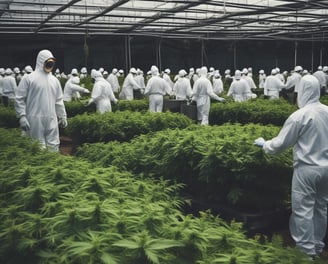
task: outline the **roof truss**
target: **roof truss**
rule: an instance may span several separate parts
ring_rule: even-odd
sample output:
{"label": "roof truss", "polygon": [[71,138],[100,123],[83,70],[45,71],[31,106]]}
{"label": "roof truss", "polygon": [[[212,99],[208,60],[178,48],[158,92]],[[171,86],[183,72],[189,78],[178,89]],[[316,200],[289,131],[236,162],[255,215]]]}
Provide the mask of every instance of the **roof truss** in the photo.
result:
{"label": "roof truss", "polygon": [[154,1],[148,0],[32,0],[10,0],[4,1],[0,0],[0,34],[52,34],[63,35],[67,34],[78,35],[135,35],[182,38],[223,39],[228,40],[251,39],[271,39],[317,41],[324,41],[328,31],[328,0],[226,0],[221,1],[215,0],[175,0],[171,1],[159,0]]}

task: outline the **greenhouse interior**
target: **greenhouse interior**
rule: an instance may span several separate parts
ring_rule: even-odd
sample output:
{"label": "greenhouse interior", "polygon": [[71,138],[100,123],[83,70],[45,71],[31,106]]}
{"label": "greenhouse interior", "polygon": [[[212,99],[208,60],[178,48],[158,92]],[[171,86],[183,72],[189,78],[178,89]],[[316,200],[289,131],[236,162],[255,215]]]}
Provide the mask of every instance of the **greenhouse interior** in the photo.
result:
{"label": "greenhouse interior", "polygon": [[0,263],[7,264],[238,264],[283,264],[328,263],[327,205],[328,201],[328,67],[328,0],[156,0],[0,0]]}

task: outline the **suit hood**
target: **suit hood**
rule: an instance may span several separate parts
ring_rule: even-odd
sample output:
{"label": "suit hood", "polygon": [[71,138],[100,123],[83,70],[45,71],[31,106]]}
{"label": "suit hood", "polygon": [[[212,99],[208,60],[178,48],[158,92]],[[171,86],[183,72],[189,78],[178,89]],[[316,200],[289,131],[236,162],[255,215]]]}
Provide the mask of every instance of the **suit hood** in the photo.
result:
{"label": "suit hood", "polygon": [[302,78],[299,84],[297,99],[298,107],[301,108],[309,104],[319,102],[320,94],[320,86],[319,82],[317,78],[311,75],[307,75],[303,77]]}
{"label": "suit hood", "polygon": [[36,70],[43,70],[44,64],[45,61],[51,58],[55,59],[52,53],[48,50],[42,50],[38,53],[36,61]]}

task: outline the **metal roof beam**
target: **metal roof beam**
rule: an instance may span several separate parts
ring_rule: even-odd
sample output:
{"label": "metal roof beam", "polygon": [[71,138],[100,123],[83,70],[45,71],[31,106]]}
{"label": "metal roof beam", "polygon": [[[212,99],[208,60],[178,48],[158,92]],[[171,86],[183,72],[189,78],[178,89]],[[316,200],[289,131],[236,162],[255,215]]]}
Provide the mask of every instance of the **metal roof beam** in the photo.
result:
{"label": "metal roof beam", "polygon": [[66,9],[70,7],[81,0],[73,0],[71,1],[65,5],[63,5],[63,6],[59,8],[45,19],[45,20],[41,22],[37,29],[35,31],[36,34],[46,23],[57,15],[60,15],[61,12]]}
{"label": "metal roof beam", "polygon": [[[218,18],[215,18],[205,19],[201,21],[197,22],[187,26],[195,27],[199,27],[204,26],[223,21],[230,19],[234,17],[238,17],[254,15],[258,15],[277,12],[290,11],[297,11],[298,9],[302,9],[306,7],[307,4],[314,1],[321,1],[319,0],[309,0],[306,2],[301,2],[291,1],[289,2],[291,3],[282,5],[264,8],[259,9],[250,11],[243,11],[232,13],[227,14]],[[180,30],[186,28],[184,27],[181,27],[173,30]],[[166,31],[171,33],[171,30]]]}
{"label": "metal roof beam", "polygon": [[95,19],[104,15],[120,6],[128,2],[130,0],[120,0],[118,1],[112,5],[108,7],[101,12],[95,15],[90,17],[91,18],[86,19],[83,21],[82,22],[71,25],[68,26],[79,26],[87,23]]}
{"label": "metal roof beam", "polygon": [[166,10],[163,12],[158,12],[154,15],[149,18],[147,18],[132,26],[123,30],[119,30],[116,32],[125,32],[127,33],[144,26],[144,25],[149,24],[153,22],[162,18],[170,16],[172,13],[176,13],[181,12],[194,6],[199,6],[197,5],[203,4],[209,1],[210,0],[198,0],[200,1],[190,2],[181,6],[176,7]]}

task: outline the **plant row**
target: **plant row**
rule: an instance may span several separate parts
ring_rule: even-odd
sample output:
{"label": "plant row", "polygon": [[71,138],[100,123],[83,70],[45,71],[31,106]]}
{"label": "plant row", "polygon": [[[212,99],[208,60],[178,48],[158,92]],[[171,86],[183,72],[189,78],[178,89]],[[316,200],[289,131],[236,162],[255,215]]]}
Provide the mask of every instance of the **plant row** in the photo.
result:
{"label": "plant row", "polygon": [[265,211],[286,208],[285,202],[289,199],[289,193],[292,174],[292,159],[291,150],[276,156],[269,156],[264,154],[263,150],[253,145],[254,139],[260,136],[269,139],[275,136],[279,131],[279,127],[250,124],[246,125],[234,124],[236,125],[227,124],[222,126],[200,126],[194,125],[182,130],[170,129],[140,136],[127,143],[110,142],[108,143],[86,144],[79,148],[76,154],[93,162],[97,166],[109,167],[113,165],[136,174],[140,173],[158,178],[162,177],[185,184],[185,190],[195,199],[203,200],[217,206],[224,206],[249,212]]}
{"label": "plant row", "polygon": [[69,119],[68,121],[69,125],[67,128],[65,133],[73,138],[75,146],[76,145],[87,142],[89,143],[115,141],[127,141],[138,135],[170,128],[182,129],[192,124],[192,120],[185,116],[180,114],[167,112],[163,113],[142,112],[122,111],[118,111],[116,112],[108,112],[101,115],[96,113],[92,114],[88,114],[78,115]]}
{"label": "plant row", "polygon": [[284,122],[292,112],[298,109],[295,105],[292,105],[283,99],[275,100],[257,99],[244,102],[229,102],[225,104],[217,103],[212,103],[211,106],[209,120],[211,125],[219,125],[230,122],[231,123],[238,123],[245,124],[249,123],[270,124],[280,126],[282,126]]}
{"label": "plant row", "polygon": [[[240,103],[232,102],[231,100],[225,104],[214,102],[212,102],[209,119],[211,125],[220,125],[228,122],[231,123],[242,123],[240,124],[252,123],[271,124],[281,126],[289,115],[297,109],[295,105],[291,105],[286,101],[282,99],[278,100],[273,100],[258,99]],[[123,100],[116,105],[113,104],[113,112],[119,112],[127,111],[144,113],[148,111],[148,102],[147,98],[142,100],[135,100],[131,101]],[[73,117],[77,115],[90,114],[95,113],[96,109],[94,103],[90,106],[86,107],[87,100],[80,101],[64,102],[68,117]],[[7,108],[0,105],[0,127],[18,127],[18,120],[15,114],[13,107]],[[322,97],[322,102],[328,104],[328,100]]]}
{"label": "plant row", "polygon": [[182,186],[178,184],[173,185],[162,179],[155,180],[135,176],[129,172],[125,172],[113,166],[109,168],[98,168],[88,162],[39,149],[39,145],[20,135],[20,131],[0,129],[0,166],[1,170],[0,185],[0,262],[8,264],[26,263],[97,264],[150,264],[225,263],[275,264],[280,263],[307,263],[307,257],[295,249],[283,247],[281,238],[275,236],[272,241],[258,237],[250,239],[246,237],[239,223],[233,222],[229,224],[207,212],[200,213],[200,217],[184,215],[179,208],[185,203],[176,195]]}
{"label": "plant row", "polygon": [[[113,112],[120,111],[133,111],[144,112],[148,110],[149,106],[148,102],[145,98],[144,100],[135,100],[131,101],[127,100],[120,100],[117,105],[112,103],[112,110]],[[76,115],[87,113],[94,113],[96,112],[96,108],[95,104],[91,104],[90,106],[86,107],[88,100],[80,100],[82,101],[77,101],[65,102],[65,106],[68,117],[73,117]]]}

